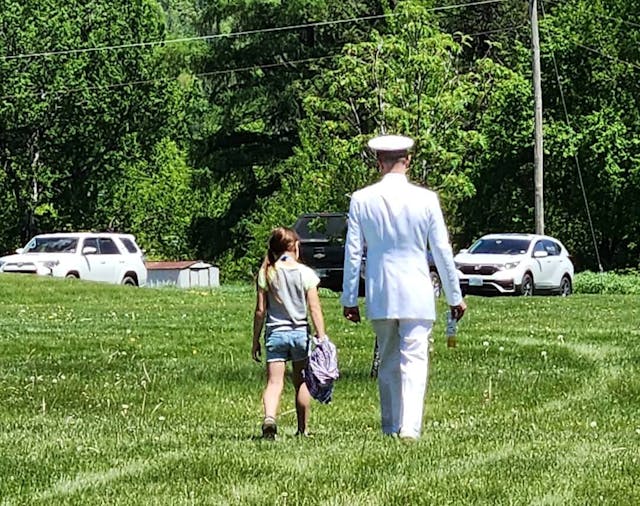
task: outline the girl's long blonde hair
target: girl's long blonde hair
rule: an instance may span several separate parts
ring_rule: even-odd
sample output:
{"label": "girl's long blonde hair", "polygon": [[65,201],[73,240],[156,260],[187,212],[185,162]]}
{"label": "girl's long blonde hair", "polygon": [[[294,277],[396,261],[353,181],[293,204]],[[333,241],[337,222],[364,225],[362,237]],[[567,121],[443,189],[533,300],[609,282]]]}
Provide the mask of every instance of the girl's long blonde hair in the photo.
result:
{"label": "girl's long blonde hair", "polygon": [[296,244],[300,239],[295,230],[285,227],[278,227],[273,230],[268,242],[268,250],[261,267],[264,271],[268,288],[270,289],[272,285],[272,280],[270,280],[270,271],[274,270],[276,263],[283,253],[294,250]]}

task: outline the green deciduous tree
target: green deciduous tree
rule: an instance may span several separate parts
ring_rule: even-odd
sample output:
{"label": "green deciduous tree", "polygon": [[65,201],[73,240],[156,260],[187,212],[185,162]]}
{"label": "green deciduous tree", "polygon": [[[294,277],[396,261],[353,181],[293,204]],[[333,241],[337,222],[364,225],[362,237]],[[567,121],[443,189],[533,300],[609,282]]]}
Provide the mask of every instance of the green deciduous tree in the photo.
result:
{"label": "green deciduous tree", "polygon": [[[417,139],[411,177],[422,184],[439,191],[457,247],[465,246],[479,235],[494,231],[533,232],[533,107],[527,2],[518,0],[458,7],[434,13],[432,8],[457,4],[454,0],[373,0],[339,1],[203,0],[69,1],[0,0],[0,221],[0,248],[10,250],[36,231],[118,228],[137,234],[151,256],[170,258],[196,256],[222,263],[227,276],[248,276],[255,268],[271,226],[291,224],[302,212],[346,209],[351,192],[377,178],[373,157],[365,149],[367,138],[380,132],[404,133]],[[638,266],[640,226],[640,117],[638,0],[547,1],[541,25],[545,132],[545,218],[547,232],[564,240],[581,267],[597,267],[583,195],[587,198],[604,268]],[[556,57],[569,115],[567,122],[551,56]],[[198,34],[207,36],[206,41],[158,42]],[[95,50],[90,48],[151,42],[158,44]],[[582,186],[575,167],[575,155],[582,166]]]}
{"label": "green deciduous tree", "polygon": [[412,176],[416,182],[439,191],[453,231],[460,231],[459,204],[474,195],[476,190],[472,178],[486,148],[485,138],[478,130],[483,112],[489,106],[494,88],[523,85],[517,76],[489,60],[479,60],[471,71],[460,59],[463,46],[439,31],[427,9],[415,2],[405,2],[398,6],[387,34],[374,33],[367,42],[348,45],[334,67],[314,80],[314,87],[304,95],[305,117],[300,126],[300,145],[295,155],[282,165],[279,173],[283,181],[281,190],[262,206],[262,223],[254,228],[256,255],[271,227],[279,223],[292,223],[297,214],[310,211],[347,210],[350,193],[377,178],[374,159],[365,149],[366,140],[376,133],[396,133],[409,135],[416,139]]}
{"label": "green deciduous tree", "polygon": [[[178,79],[179,70],[166,67],[165,57],[170,49],[151,47],[133,47],[93,50],[92,48],[162,40],[166,34],[163,13],[154,0],[127,1],[47,2],[0,0],[0,165],[4,170],[0,182],[0,217],[6,225],[0,233],[0,243],[13,247],[35,232],[69,229],[105,229],[114,221],[114,194],[128,185],[128,168],[157,159],[158,142],[167,137],[185,141],[190,135],[189,112],[199,88],[190,78]],[[59,52],[63,53],[18,57],[25,54]],[[69,49],[89,49],[81,52],[64,53]]]}
{"label": "green deciduous tree", "polygon": [[[639,114],[638,45],[640,30],[626,22],[637,18],[638,2],[601,1],[595,2],[546,3],[546,15],[541,24],[542,67],[544,110],[545,232],[561,239],[573,254],[578,268],[598,268],[585,202],[586,196],[602,263],[605,269],[637,266],[639,261],[640,209],[636,196],[640,190]],[[485,154],[474,179],[479,195],[463,205],[467,217],[463,235],[467,243],[481,234],[496,231],[533,232],[533,100],[529,88],[531,56],[528,47],[516,42],[510,47],[502,47],[520,78],[516,88],[494,89],[482,131],[492,149]],[[567,122],[555,71],[553,56],[556,60],[569,117]],[[576,155],[581,166],[582,184],[575,162]]]}
{"label": "green deciduous tree", "polygon": [[189,233],[192,217],[196,213],[199,203],[195,197],[192,186],[192,170],[187,161],[187,154],[177,146],[175,142],[168,139],[163,139],[156,144],[151,161],[141,160],[137,163],[127,166],[120,185],[113,190],[113,223],[118,229],[135,230],[140,243],[144,245],[149,258],[172,259],[180,258],[190,252]]}
{"label": "green deciduous tree", "polygon": [[[195,225],[193,234],[203,257],[223,255],[232,259],[242,256],[252,235],[249,227],[253,212],[281,186],[281,180],[277,167],[292,154],[299,141],[299,121],[305,117],[301,96],[314,86],[314,81],[334,56],[339,55],[344,43],[357,41],[367,36],[374,26],[387,23],[382,19],[279,30],[275,28],[382,14],[387,6],[385,1],[361,0],[351,2],[308,0],[273,2],[269,0],[221,1],[204,1],[200,25],[202,33],[220,37],[209,40],[209,54],[201,60],[198,72],[207,74],[203,79],[210,96],[211,112],[201,142],[197,143],[193,152],[194,165],[204,168],[198,180],[209,206],[205,214]],[[238,32],[245,33],[239,36],[223,36]]]}
{"label": "green deciduous tree", "polygon": [[[582,167],[582,177],[602,262],[607,269],[640,265],[640,200],[636,197],[640,191],[640,58],[639,1],[600,0],[593,2],[576,1],[556,6],[547,5],[548,15],[542,27],[542,41],[546,48],[546,79],[548,118],[548,180],[549,222],[552,230],[565,232],[568,241],[579,254],[579,261],[585,266],[596,268],[595,258],[580,181],[573,158],[576,154]],[[556,56],[569,114],[569,123],[565,120],[551,58],[552,53]]]}

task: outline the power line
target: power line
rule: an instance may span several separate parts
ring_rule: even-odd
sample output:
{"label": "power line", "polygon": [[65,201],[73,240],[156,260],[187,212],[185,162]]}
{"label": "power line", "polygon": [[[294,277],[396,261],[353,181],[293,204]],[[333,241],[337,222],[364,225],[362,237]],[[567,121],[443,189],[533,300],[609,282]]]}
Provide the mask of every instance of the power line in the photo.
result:
{"label": "power line", "polygon": [[640,28],[640,24],[631,21],[613,17],[602,14],[595,12],[593,12],[594,15],[601,18],[629,25],[636,28]]}
{"label": "power line", "polygon": [[515,31],[528,25],[525,24],[519,24],[521,25],[516,25],[508,27],[479,32],[472,33],[468,34],[460,32],[456,32],[452,35],[462,34],[460,35],[470,37],[475,37],[484,35],[488,35],[502,32],[511,31]]}
{"label": "power line", "polygon": [[[590,15],[591,14],[602,19],[605,19],[623,24],[627,24],[628,25],[636,28],[640,28],[640,23],[638,23],[620,18],[616,17],[608,16],[607,15],[592,11],[590,11]],[[546,0],[550,3],[557,6],[565,6],[568,4],[553,0]]]}
{"label": "power line", "polygon": [[[599,271],[603,273],[603,269],[597,243],[593,222],[590,211],[588,199],[586,192],[582,174],[582,172],[577,151],[574,154],[574,159],[578,174],[579,182],[583,198],[587,216],[598,265]],[[562,104],[567,125],[572,131],[573,129],[568,112],[568,108],[566,102],[564,92],[554,51],[552,49],[551,53],[552,59]],[[544,4],[543,0],[541,0],[541,7],[543,15],[545,16]]]}
{"label": "power line", "polygon": [[353,22],[387,18],[395,14],[379,15],[320,22],[314,23],[293,25],[270,28],[255,30],[249,30],[236,32],[215,34],[193,37],[170,39],[159,41],[152,41],[106,46],[98,46],[86,48],[73,49],[4,56],[0,59],[7,60],[77,54],[92,52],[116,50],[131,48],[147,47],[177,43],[211,40],[225,38],[232,38],[250,35],[269,33],[330,25],[335,25]]}
{"label": "power line", "polygon": [[624,64],[633,68],[640,70],[640,64],[634,63],[621,59],[618,57],[610,55],[599,50],[582,44],[574,41],[574,45],[575,45],[589,51],[600,55],[613,61]]}
{"label": "power line", "polygon": [[[396,13],[385,14],[316,22],[261,29],[215,34],[158,41],[151,41],[105,46],[96,46],[92,47],[40,52],[1,56],[0,60],[12,60],[53,56],[70,55],[93,52],[117,50],[131,48],[147,47],[177,43],[211,40],[225,38],[233,38],[243,36],[294,30],[317,27],[388,18],[398,16]],[[463,3],[447,6],[443,6],[427,9],[428,12],[437,12],[469,7],[500,3],[507,0],[480,0],[472,2]]]}
{"label": "power line", "polygon": [[482,0],[480,1],[461,3],[457,4],[448,6],[443,6],[427,9],[428,12],[444,11],[449,10],[453,10],[459,8],[464,8],[474,6],[478,6],[497,3],[502,3],[506,0]]}
{"label": "power line", "polygon": [[[598,49],[582,44],[575,39],[571,42],[576,46],[616,62],[621,63],[636,69],[640,69],[640,64],[627,61],[615,56],[610,55]],[[640,28],[640,24],[635,23],[618,18],[607,16],[592,12],[596,17],[601,17],[622,23],[626,23],[632,26]],[[558,6],[563,5],[554,0],[546,0],[548,2]],[[544,15],[544,6],[542,6],[543,13]]]}
{"label": "power line", "polygon": [[[7,95],[0,97],[0,100],[7,100],[27,96],[66,95],[77,92],[84,91],[98,91],[116,89],[132,86],[168,82],[176,80],[179,76],[172,76],[170,77],[161,77],[150,79],[143,79],[124,82],[101,86],[94,86],[70,88],[62,89],[50,92],[31,90],[23,94],[19,94]],[[254,70],[261,70],[292,65],[312,63],[335,58],[342,55],[342,52],[341,53],[312,58],[281,62],[276,62],[267,64],[224,69],[187,75],[194,77],[207,77]],[[478,32],[470,34],[463,34],[471,37],[519,29],[526,25],[520,25],[482,32]]]}
{"label": "power line", "polygon": [[[174,81],[179,76],[173,76],[169,77],[161,77],[150,79],[136,80],[100,86],[94,86],[70,88],[61,89],[50,93],[48,92],[31,90],[25,94],[17,94],[0,97],[0,100],[6,100],[16,98],[23,96],[46,96],[47,94],[56,95],[65,95],[81,91],[100,91],[116,89],[125,87]],[[319,57],[311,58],[258,65],[219,70],[194,74],[187,74],[191,77],[207,77],[254,70],[261,70],[299,64],[306,64],[334,58],[342,54],[335,54]]]}

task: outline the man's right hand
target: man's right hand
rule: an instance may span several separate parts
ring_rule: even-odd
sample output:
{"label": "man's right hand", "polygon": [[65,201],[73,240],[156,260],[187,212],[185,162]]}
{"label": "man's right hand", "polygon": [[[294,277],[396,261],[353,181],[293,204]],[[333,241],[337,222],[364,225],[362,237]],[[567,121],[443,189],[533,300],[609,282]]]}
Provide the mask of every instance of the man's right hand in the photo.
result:
{"label": "man's right hand", "polygon": [[346,319],[355,323],[359,323],[361,320],[360,314],[358,305],[354,307],[344,307],[343,310],[343,314]]}
{"label": "man's right hand", "polygon": [[466,304],[463,299],[463,301],[458,305],[454,306],[450,306],[451,313],[452,317],[458,321],[462,318],[467,308]]}

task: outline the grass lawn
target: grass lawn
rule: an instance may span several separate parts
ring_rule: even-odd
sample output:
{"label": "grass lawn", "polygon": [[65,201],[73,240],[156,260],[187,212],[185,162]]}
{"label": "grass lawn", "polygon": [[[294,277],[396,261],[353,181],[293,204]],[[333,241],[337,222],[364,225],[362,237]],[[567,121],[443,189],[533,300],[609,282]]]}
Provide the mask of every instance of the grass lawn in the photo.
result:
{"label": "grass lawn", "polygon": [[3,275],[0,284],[0,505],[46,504],[244,504],[398,505],[411,504],[640,504],[640,296],[592,296],[513,298],[468,298],[469,312],[459,327],[459,348],[447,350],[442,319],[436,324],[423,439],[413,445],[380,436],[377,385],[368,377],[372,348],[372,332],[368,323],[352,325],[342,319],[338,299],[329,293],[322,297],[328,331],[338,346],[342,377],[330,406],[314,404],[311,426],[315,438],[296,439],[292,389],[288,384],[279,421],[281,436],[275,443],[259,439],[264,368],[250,361],[253,291],[248,287],[228,287],[213,291],[143,289]]}

